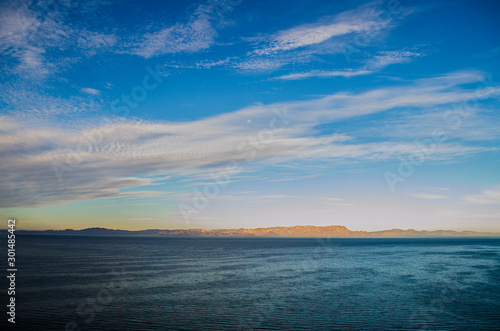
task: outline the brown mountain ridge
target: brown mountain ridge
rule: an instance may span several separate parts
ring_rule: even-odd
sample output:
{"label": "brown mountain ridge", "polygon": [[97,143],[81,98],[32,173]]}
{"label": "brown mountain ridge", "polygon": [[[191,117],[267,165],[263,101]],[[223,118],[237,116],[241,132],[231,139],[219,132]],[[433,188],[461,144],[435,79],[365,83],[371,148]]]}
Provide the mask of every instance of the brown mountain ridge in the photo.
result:
{"label": "brown mountain ridge", "polygon": [[102,228],[98,227],[79,230],[68,229],[64,230],[47,230],[43,231],[19,230],[16,232],[35,234],[63,234],[86,235],[127,235],[150,236],[167,236],[172,237],[176,236],[197,237],[295,237],[323,238],[325,237],[332,238],[370,238],[385,237],[403,238],[407,237],[411,238],[424,237],[500,237],[500,233],[467,231],[439,230],[431,231],[408,229],[409,230],[395,229],[369,232],[367,231],[352,231],[344,226],[338,225],[323,226],[301,225],[286,227],[275,227],[248,229],[243,228],[235,229],[176,229],[178,230],[156,229],[141,230],[135,231]]}

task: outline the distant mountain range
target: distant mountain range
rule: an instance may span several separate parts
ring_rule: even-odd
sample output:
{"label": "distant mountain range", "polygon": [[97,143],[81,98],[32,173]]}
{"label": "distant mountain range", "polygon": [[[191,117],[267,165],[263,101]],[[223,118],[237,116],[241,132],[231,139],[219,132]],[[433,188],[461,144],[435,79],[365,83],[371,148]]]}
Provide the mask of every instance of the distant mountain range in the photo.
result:
{"label": "distant mountain range", "polygon": [[343,226],[338,225],[324,226],[312,226],[308,225],[304,226],[281,227],[276,227],[249,229],[215,229],[211,230],[197,229],[190,229],[168,230],[154,229],[134,231],[110,229],[97,227],[78,230],[69,229],[63,230],[47,230],[43,231],[25,230],[18,230],[17,233],[42,234],[81,235],[119,235],[142,236],[162,236],[175,237],[179,236],[192,237],[310,237],[315,238],[326,237],[347,238],[392,237],[396,238],[437,237],[500,237],[500,233],[494,233],[467,231],[460,232],[449,230],[424,231],[395,229],[370,232],[364,231],[352,231]]}

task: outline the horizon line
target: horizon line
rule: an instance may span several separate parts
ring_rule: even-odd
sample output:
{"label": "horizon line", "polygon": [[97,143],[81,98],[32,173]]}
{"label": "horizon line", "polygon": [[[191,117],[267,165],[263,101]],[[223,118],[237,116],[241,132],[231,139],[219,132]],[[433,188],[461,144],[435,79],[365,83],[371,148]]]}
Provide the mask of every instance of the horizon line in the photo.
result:
{"label": "horizon line", "polygon": [[[405,229],[395,228],[372,231],[360,230],[350,230],[346,226],[340,225],[314,226],[316,225],[295,225],[291,226],[279,226],[252,228],[229,228],[207,229],[198,228],[180,229],[151,229],[132,230],[124,229],[113,229],[102,227],[93,227],[78,229],[40,229],[36,230],[24,229],[19,229],[15,232],[33,232],[37,233],[48,232],[54,233],[69,232],[80,232],[84,234],[90,231],[121,232],[128,232],[137,235],[143,235],[139,232],[156,232],[155,236],[186,236],[195,237],[198,231],[201,236],[220,237],[228,237],[232,235],[236,237],[295,237],[299,238],[304,237],[308,238],[325,236],[330,237],[355,237],[356,235],[367,236],[398,237],[398,236],[407,237],[415,236],[422,237],[428,236],[433,237],[466,237],[467,235],[474,236],[500,236],[500,232],[465,230],[425,230]],[[289,232],[294,229],[296,232]]]}

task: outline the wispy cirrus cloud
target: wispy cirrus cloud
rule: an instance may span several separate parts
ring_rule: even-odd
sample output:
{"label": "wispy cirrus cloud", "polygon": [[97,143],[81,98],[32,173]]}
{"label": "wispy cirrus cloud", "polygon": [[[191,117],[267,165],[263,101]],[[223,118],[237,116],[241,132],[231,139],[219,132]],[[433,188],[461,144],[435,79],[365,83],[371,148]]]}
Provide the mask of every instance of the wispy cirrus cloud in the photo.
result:
{"label": "wispy cirrus cloud", "polygon": [[14,73],[21,74],[29,73],[33,77],[45,77],[52,70],[50,62],[47,61],[44,54],[47,48],[47,43],[59,43],[61,39],[66,33],[53,19],[42,20],[33,13],[29,8],[27,2],[21,1],[16,4],[12,4],[9,6],[4,6],[0,14],[0,52],[4,58],[13,58],[18,60],[18,63],[13,66],[6,68]]}
{"label": "wispy cirrus cloud", "polygon": [[425,55],[424,54],[410,51],[405,51],[399,50],[401,51],[387,51],[381,52],[376,55],[366,63],[365,68],[373,70],[377,70],[382,69],[392,64],[405,63],[409,62],[415,58]]}
{"label": "wispy cirrus cloud", "polygon": [[[493,141],[500,138],[496,117],[496,111],[488,106],[479,104],[474,107],[468,107],[464,110],[460,110],[465,104],[460,103],[452,105],[444,104],[431,109],[423,109],[420,111],[408,111],[404,113],[395,114],[379,121],[377,126],[371,125],[367,123],[356,132],[360,135],[367,136],[376,136],[396,139],[418,139],[426,137],[431,137],[438,132],[442,133],[446,139],[462,140],[467,141]],[[488,87],[490,88],[480,89],[477,95],[481,95],[481,99],[494,98],[500,96],[500,88],[496,87]],[[463,118],[457,118],[458,114],[463,115]]]}
{"label": "wispy cirrus cloud", "polygon": [[484,190],[481,194],[473,195],[468,196],[464,197],[464,201],[468,202],[468,203],[484,205],[490,204],[493,205],[500,205],[500,187],[497,186],[490,189]]}
{"label": "wispy cirrus cloud", "polygon": [[357,20],[354,22],[345,22],[333,23],[324,25],[318,24],[303,25],[291,29],[278,32],[277,34],[270,37],[268,43],[263,47],[255,50],[255,53],[261,55],[274,53],[280,51],[287,51],[324,42],[335,36],[340,36],[355,32],[359,32],[367,29],[367,23]]}
{"label": "wispy cirrus cloud", "polygon": [[68,58],[68,54],[76,49],[77,53],[72,53],[69,57],[76,61],[82,52],[90,56],[104,50],[108,50],[117,43],[117,36],[103,32],[94,32],[70,24],[69,16],[77,7],[80,12],[92,12],[98,4],[92,3],[81,3],[59,2],[51,7],[49,1],[32,4],[28,1],[21,0],[3,4],[0,14],[0,54],[7,59],[13,59],[17,61],[9,61],[5,69],[10,73],[25,78],[42,80],[66,67],[73,62]]}
{"label": "wispy cirrus cloud", "polygon": [[324,18],[315,23],[301,25],[285,30],[280,31],[272,35],[260,38],[260,41],[263,45],[255,50],[254,53],[261,55],[293,50],[304,47],[317,45],[325,42],[335,37],[345,36],[350,34],[364,32],[368,30],[380,30],[388,27],[391,21],[390,18],[380,19],[380,10],[376,4],[367,4],[356,9],[341,13],[332,18]]}
{"label": "wispy cirrus cloud", "polygon": [[[418,80],[408,85],[376,89],[353,95],[343,92],[309,100],[250,106],[233,112],[187,122],[155,122],[128,120],[104,125],[86,125],[79,128],[64,128],[58,124],[30,127],[27,121],[4,115],[0,122],[0,151],[3,157],[0,170],[3,174],[0,184],[8,194],[2,194],[0,201],[1,207],[30,206],[58,204],[76,200],[115,197],[134,193],[122,192],[127,188],[153,185],[165,179],[156,176],[175,173],[180,174],[191,169],[201,171],[233,162],[244,165],[254,164],[263,166],[293,160],[345,159],[374,161],[392,158],[396,155],[408,155],[414,152],[414,144],[402,141],[361,142],[341,134],[330,138],[318,134],[316,127],[320,124],[377,113],[400,107],[427,107],[470,99],[475,96],[474,92],[457,86],[483,78],[479,73],[463,72],[430,79]],[[488,151],[492,148],[465,145],[452,142],[438,144],[431,158],[437,160],[446,160]],[[250,143],[272,127],[281,129],[272,130],[255,148]],[[62,182],[58,181],[55,170],[63,171]]]}
{"label": "wispy cirrus cloud", "polygon": [[408,51],[385,51],[387,52],[382,52],[369,59],[363,67],[358,69],[330,70],[313,70],[304,72],[288,74],[273,78],[273,80],[296,80],[312,78],[322,78],[343,77],[347,78],[352,77],[372,74],[392,64],[402,63],[406,63],[417,57],[422,56],[422,54]]}
{"label": "wispy cirrus cloud", "polygon": [[[391,12],[383,7],[380,3],[372,2],[351,10],[346,11],[333,16],[324,17],[313,23],[299,25],[291,28],[282,30],[270,35],[255,37],[246,39],[255,45],[254,49],[249,52],[247,58],[243,58],[233,66],[239,69],[252,71],[273,70],[292,64],[299,65],[314,62],[319,60],[318,56],[346,53],[349,45],[356,44],[356,38],[362,38],[364,47],[380,41],[397,24],[399,20],[411,11],[402,9],[397,13]],[[282,76],[282,79],[300,79],[312,77],[352,77],[354,72],[338,70],[307,71],[302,74],[297,72],[297,76],[287,75]],[[368,67],[357,71],[358,75],[371,73]],[[261,63],[267,63],[264,68]]]}
{"label": "wispy cirrus cloud", "polygon": [[254,58],[242,61],[237,62],[233,64],[233,67],[242,71],[251,71],[256,72],[269,71],[273,71],[280,68],[285,65],[289,63],[289,59],[276,57],[277,58]]}
{"label": "wispy cirrus cloud", "polygon": [[198,6],[196,10],[189,17],[186,23],[176,23],[172,25],[153,32],[147,32],[137,38],[137,42],[133,43],[131,49],[127,51],[133,54],[148,58],[166,54],[178,53],[183,52],[188,53],[192,53],[208,49],[214,44],[218,34],[217,29],[224,25],[224,15],[234,10],[235,2],[224,1],[209,1]]}
{"label": "wispy cirrus cloud", "polygon": [[[217,31],[227,25],[226,17],[238,3],[238,1],[210,0],[200,4],[185,22],[179,21],[159,29],[152,29],[150,24],[145,31],[139,34],[123,29],[118,35],[115,30],[107,29],[94,30],[96,26],[89,24],[96,12],[105,12],[106,3],[96,2],[58,2],[52,7],[49,0],[34,4],[26,0],[6,2],[0,12],[0,52],[2,69],[14,79],[28,79],[32,85],[34,80],[41,84],[48,78],[58,74],[87,58],[104,53],[132,54],[147,58],[165,54],[185,52],[190,53],[206,50],[216,43]],[[80,19],[75,19],[75,15],[89,17],[90,22]],[[105,19],[114,20],[111,16]],[[212,66],[208,64],[203,67]]]}
{"label": "wispy cirrus cloud", "polygon": [[[361,61],[365,65],[356,69],[338,69],[340,64],[334,64],[337,68],[297,72],[297,68],[306,67],[312,63],[319,63],[324,69],[326,61],[321,56],[348,53],[348,47],[359,44],[359,39],[363,39],[363,47],[371,46],[384,39],[392,28],[398,25],[401,19],[413,11],[409,9],[401,7],[396,10],[388,9],[378,2],[372,2],[351,10],[346,11],[333,16],[326,16],[313,23],[304,24],[278,31],[268,35],[243,38],[243,40],[250,43],[250,49],[243,55],[230,57],[231,61],[222,60],[208,63],[201,62],[188,67],[209,68],[218,66],[228,68],[236,69],[241,72],[258,73],[275,71],[279,69],[289,70],[293,65],[294,73],[282,75],[273,79],[286,80],[296,80],[314,77],[326,78],[330,77],[351,77],[371,74],[382,69],[391,64],[400,63],[406,63],[423,54],[406,50],[388,51],[379,51],[374,54],[364,52]],[[214,41],[215,35],[208,22],[204,17],[208,39],[199,39],[199,47],[190,48],[189,43],[184,43],[180,40],[176,41],[172,36],[181,36],[180,39],[188,39],[183,37],[191,29],[190,25],[180,25],[164,30],[166,38],[156,36],[137,49],[147,57],[153,54],[147,44],[155,45],[152,39],[157,39],[159,45],[152,48],[164,49],[158,53],[192,52],[208,48]],[[180,29],[178,33],[173,32]]]}
{"label": "wispy cirrus cloud", "polygon": [[323,78],[340,77],[346,77],[346,78],[363,75],[371,74],[373,72],[369,70],[340,70],[328,71],[315,70],[306,72],[298,73],[294,73],[280,76],[272,79],[275,80],[297,80],[310,78],[315,77]]}
{"label": "wispy cirrus cloud", "polygon": [[352,207],[356,206],[356,204],[351,202],[348,200],[343,198],[339,198],[325,197],[322,202],[325,204],[330,205],[344,207]]}
{"label": "wispy cirrus cloud", "polygon": [[93,95],[99,95],[100,93],[100,91],[99,90],[87,87],[83,88],[81,88],[81,92],[86,94]]}
{"label": "wispy cirrus cloud", "polygon": [[78,48],[85,52],[86,56],[92,56],[103,50],[110,50],[114,47],[119,43],[119,37],[113,34],[100,33],[86,30],[78,31],[78,37],[76,41]]}

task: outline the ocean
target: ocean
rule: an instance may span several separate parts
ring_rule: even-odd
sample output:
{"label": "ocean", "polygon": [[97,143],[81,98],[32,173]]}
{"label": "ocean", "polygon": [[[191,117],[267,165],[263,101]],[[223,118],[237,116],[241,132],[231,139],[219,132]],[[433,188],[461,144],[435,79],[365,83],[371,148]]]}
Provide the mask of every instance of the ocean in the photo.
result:
{"label": "ocean", "polygon": [[[500,239],[465,238],[443,239],[305,239],[283,238],[196,238],[41,235],[16,235],[16,329],[23,330],[364,330],[500,330]],[[2,276],[2,307],[8,303],[6,277]],[[2,240],[2,252],[7,260],[6,241]],[[7,325],[8,316],[4,313],[0,325]]]}

